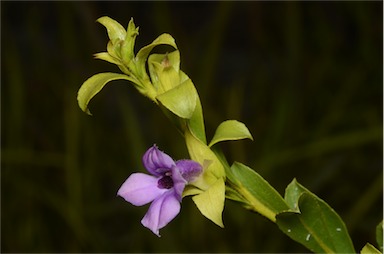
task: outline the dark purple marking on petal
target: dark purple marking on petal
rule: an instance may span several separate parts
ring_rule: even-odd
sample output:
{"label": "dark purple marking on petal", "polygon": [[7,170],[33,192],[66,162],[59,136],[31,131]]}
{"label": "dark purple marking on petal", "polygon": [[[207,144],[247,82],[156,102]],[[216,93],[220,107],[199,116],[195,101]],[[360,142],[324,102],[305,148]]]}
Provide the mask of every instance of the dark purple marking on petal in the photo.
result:
{"label": "dark purple marking on petal", "polygon": [[163,189],[169,189],[173,187],[174,185],[173,181],[171,176],[165,176],[161,178],[158,181],[158,188]]}

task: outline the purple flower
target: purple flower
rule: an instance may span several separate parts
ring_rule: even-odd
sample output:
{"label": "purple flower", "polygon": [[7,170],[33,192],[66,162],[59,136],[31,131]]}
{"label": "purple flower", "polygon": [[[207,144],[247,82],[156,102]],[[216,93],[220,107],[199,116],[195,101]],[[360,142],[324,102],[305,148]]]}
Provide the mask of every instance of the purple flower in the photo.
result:
{"label": "purple flower", "polygon": [[144,226],[148,228],[154,233],[159,236],[159,230],[168,224],[180,211],[180,205],[182,198],[182,194],[186,184],[192,181],[201,174],[202,168],[200,164],[191,160],[185,160],[175,161],[168,155],[158,149],[156,145],[154,145],[147,150],[142,159],[144,166],[151,175],[140,173],[133,173],[121,186],[117,194],[122,197],[128,202],[136,206],[141,206],[152,202],[147,212],[141,222]]}

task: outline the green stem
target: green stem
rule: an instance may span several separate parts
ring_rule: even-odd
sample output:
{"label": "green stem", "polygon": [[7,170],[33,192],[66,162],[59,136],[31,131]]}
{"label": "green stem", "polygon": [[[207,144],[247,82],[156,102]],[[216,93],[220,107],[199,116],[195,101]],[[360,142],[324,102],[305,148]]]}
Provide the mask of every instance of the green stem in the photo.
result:
{"label": "green stem", "polygon": [[[275,223],[276,223],[276,213],[273,211],[269,209],[254,197],[244,186],[235,184],[231,181],[227,181],[228,184],[232,190],[234,190],[240,200],[236,200],[235,198],[231,197],[228,198],[235,201],[240,201],[246,209],[256,212],[264,216],[271,221]],[[264,209],[259,209],[262,207]]]}

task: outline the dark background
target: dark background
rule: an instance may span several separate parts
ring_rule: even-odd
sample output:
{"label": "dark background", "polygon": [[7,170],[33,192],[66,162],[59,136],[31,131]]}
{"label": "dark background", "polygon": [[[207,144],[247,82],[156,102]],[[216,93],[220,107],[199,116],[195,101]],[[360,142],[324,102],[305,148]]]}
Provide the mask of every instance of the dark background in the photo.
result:
{"label": "dark background", "polygon": [[221,145],[230,161],[240,161],[255,169],[283,195],[286,186],[294,178],[329,203],[346,222],[357,251],[368,241],[375,244],[375,227],[382,219],[382,158],[383,154],[382,143],[382,67],[382,2],[153,2],[2,2],[1,10],[1,252],[308,252],[305,248],[289,239],[270,221],[228,201],[224,213],[225,229],[221,229],[202,216],[189,198],[184,198],[180,215],[161,231],[162,237],[158,238],[139,223],[149,206],[135,207],[115,196],[118,189],[131,172],[144,170],[141,164],[141,155],[154,143],[176,159],[188,157],[183,140],[154,104],[142,96],[127,82],[114,81],[91,101],[92,118],[81,111],[76,102],[77,90],[86,79],[96,73],[108,71],[118,72],[117,67],[104,61],[93,60],[92,54],[105,51],[108,40],[105,28],[94,20],[106,14],[126,27],[132,16],[140,31],[135,48],[136,52],[164,32],[170,33],[176,40],[181,53],[181,67],[192,79],[201,97],[209,140],[220,121],[235,119],[245,122],[256,140],[227,143]]}

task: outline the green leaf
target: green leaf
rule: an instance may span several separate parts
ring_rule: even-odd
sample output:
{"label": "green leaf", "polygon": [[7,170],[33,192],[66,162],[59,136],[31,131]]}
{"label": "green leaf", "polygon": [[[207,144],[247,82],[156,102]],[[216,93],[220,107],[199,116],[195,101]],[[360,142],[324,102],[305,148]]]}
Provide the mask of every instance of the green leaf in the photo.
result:
{"label": "green leaf", "polygon": [[283,212],[277,215],[277,224],[282,231],[294,240],[302,244],[313,252],[320,253],[356,253],[346,227],[344,223],[337,213],[326,203],[301,185],[294,179],[287,187],[285,195],[285,200],[292,210]]}
{"label": "green leaf", "polygon": [[116,39],[118,40],[112,41],[110,40],[107,45],[107,50],[108,54],[109,54],[113,57],[117,59],[121,59],[121,43],[119,43],[123,41]]}
{"label": "green leaf", "polygon": [[139,28],[136,28],[132,17],[130,21],[131,22],[129,22],[125,38],[123,43],[121,47],[121,55],[123,60],[126,65],[129,65],[129,62],[133,59],[134,55],[134,50],[135,40],[137,36],[139,33]]}
{"label": "green leaf", "polygon": [[113,64],[120,65],[122,65],[121,61],[119,59],[112,56],[107,52],[100,52],[102,53],[98,53],[94,54],[94,57],[97,59],[103,60]]}
{"label": "green leaf", "polygon": [[108,35],[111,41],[122,40],[124,40],[126,36],[126,31],[122,25],[113,19],[107,16],[100,17],[102,18],[97,19],[97,22],[101,23],[102,25],[106,27]]}
{"label": "green leaf", "polygon": [[217,128],[215,133],[209,145],[210,147],[215,144],[222,141],[233,140],[237,140],[249,138],[249,139],[253,140],[253,138],[248,129],[244,124],[238,121],[234,120],[229,120],[222,122]]}
{"label": "green leaf", "polygon": [[163,34],[158,37],[150,44],[140,49],[136,56],[135,60],[138,68],[139,73],[138,74],[142,76],[140,77],[147,77],[145,64],[148,57],[153,48],[159,45],[169,45],[177,49],[177,46],[174,39],[171,35],[167,34]]}
{"label": "green leaf", "polygon": [[204,122],[203,113],[201,103],[198,95],[197,95],[195,111],[194,112],[190,119],[188,119],[188,126],[192,134],[203,143],[205,144],[207,143],[206,138]]}
{"label": "green leaf", "polygon": [[177,49],[177,46],[173,37],[169,34],[164,33],[159,36],[150,44],[140,49],[137,55],[136,56],[139,60],[146,59],[153,48],[159,45],[169,45]]}
{"label": "green leaf", "polygon": [[102,25],[106,27],[109,39],[110,39],[107,45],[107,52],[112,56],[118,59],[121,59],[121,46],[126,36],[126,31],[123,26],[116,21],[106,16],[105,16],[98,19],[97,18],[97,22],[101,23]]}
{"label": "green leaf", "polygon": [[132,78],[128,76],[123,74],[111,73],[100,73],[91,77],[85,81],[79,89],[77,98],[79,107],[85,112],[90,115],[92,115],[91,114],[88,108],[89,101],[109,82],[115,80],[121,80],[119,79],[128,80],[134,82],[136,81],[132,79]]}
{"label": "green leaf", "polygon": [[382,221],[377,225],[376,230],[376,240],[380,250],[383,252],[383,221]]}
{"label": "green leaf", "polygon": [[286,189],[284,198],[286,202],[289,206],[291,210],[292,211],[299,212],[298,201],[300,197],[300,195],[307,191],[306,190],[303,186],[299,185],[296,181],[296,179],[294,179],[287,187]]}
{"label": "green leaf", "polygon": [[222,212],[224,208],[225,196],[225,184],[223,178],[219,178],[213,185],[211,185],[209,189],[200,194],[193,196],[192,198],[197,207],[204,216],[212,221],[220,227],[224,227],[222,220]]}
{"label": "green leaf", "polygon": [[235,190],[243,197],[248,209],[255,211],[266,217],[274,222],[276,214],[289,209],[289,208],[279,193],[264,179],[260,175],[250,168],[240,163],[236,162],[230,167],[231,173],[226,176],[231,177],[230,181],[235,184],[230,186]]}
{"label": "green leaf", "polygon": [[381,254],[381,252],[372,245],[369,243],[367,243],[362,249],[360,253],[363,254]]}
{"label": "green leaf", "polygon": [[187,119],[191,118],[195,110],[197,97],[198,97],[197,92],[191,80],[189,79],[181,84],[166,92],[157,96],[156,99],[165,107],[176,115],[182,118]]}

